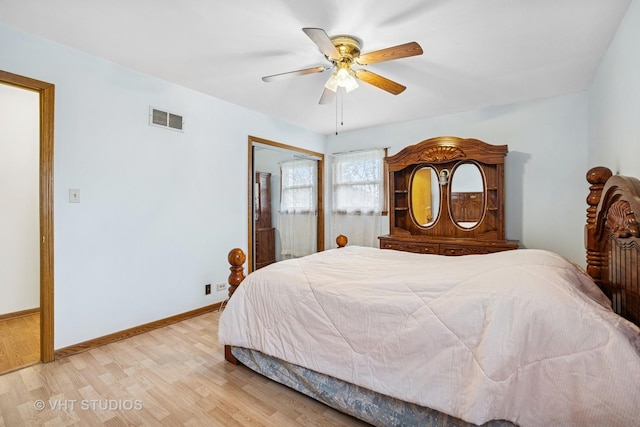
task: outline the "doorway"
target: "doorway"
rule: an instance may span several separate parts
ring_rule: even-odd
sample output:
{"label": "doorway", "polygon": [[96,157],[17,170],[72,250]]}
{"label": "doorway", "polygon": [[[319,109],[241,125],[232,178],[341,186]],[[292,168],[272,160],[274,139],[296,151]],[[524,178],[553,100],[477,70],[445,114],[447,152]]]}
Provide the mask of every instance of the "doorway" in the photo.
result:
{"label": "doorway", "polygon": [[[54,360],[53,319],[53,147],[54,85],[44,82],[0,70],[0,83],[11,87],[36,93],[38,98],[36,120],[39,125],[37,146],[38,160],[34,157],[33,161],[37,163],[38,213],[36,238],[38,242],[37,257],[39,257],[39,272],[37,276],[39,280],[39,320],[39,361],[48,362]],[[28,315],[32,310],[18,310],[13,314],[20,315]]]}
{"label": "doorway", "polygon": [[[315,235],[306,237],[316,242],[314,251],[324,251],[323,175],[324,165],[324,154],[259,138],[250,136],[248,143],[249,174],[248,179],[248,245],[247,262],[248,272],[274,261],[280,260],[280,254],[282,246],[279,237],[282,231],[277,229],[279,221],[275,218],[279,215],[280,185],[280,163],[287,160],[296,159],[306,159],[315,161],[315,168],[316,220],[313,228]],[[269,198],[269,209],[272,213],[269,217],[269,224],[265,224],[265,198]],[[270,180],[269,191],[265,191],[265,180]],[[264,249],[265,243],[270,246],[269,252]],[[274,252],[273,256],[268,254]]]}

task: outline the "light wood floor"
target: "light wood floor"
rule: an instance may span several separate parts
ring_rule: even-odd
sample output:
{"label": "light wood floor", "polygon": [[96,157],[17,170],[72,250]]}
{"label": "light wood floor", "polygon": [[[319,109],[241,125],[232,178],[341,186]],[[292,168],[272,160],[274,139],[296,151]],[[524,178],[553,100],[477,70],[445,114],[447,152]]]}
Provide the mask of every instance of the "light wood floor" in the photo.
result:
{"label": "light wood floor", "polygon": [[40,313],[35,313],[0,321],[0,374],[14,370],[22,367],[31,365],[40,361]]}
{"label": "light wood floor", "polygon": [[38,364],[0,376],[0,427],[28,425],[55,426],[239,426],[363,426],[367,425],[257,374],[245,367],[232,365],[224,361],[222,348],[217,342],[218,312],[212,312],[124,340],[44,364]]}

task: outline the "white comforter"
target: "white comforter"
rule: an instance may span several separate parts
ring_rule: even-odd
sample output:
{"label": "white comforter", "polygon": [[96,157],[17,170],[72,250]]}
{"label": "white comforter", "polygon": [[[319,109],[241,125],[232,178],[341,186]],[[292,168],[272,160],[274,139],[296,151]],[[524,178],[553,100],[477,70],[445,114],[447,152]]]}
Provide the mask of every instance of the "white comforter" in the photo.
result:
{"label": "white comforter", "polygon": [[517,250],[492,254],[457,257],[423,255],[361,247],[348,247],[319,253],[303,258],[276,263],[250,274],[238,288],[220,318],[219,343],[250,348],[393,397],[438,410],[476,424],[503,418],[524,426],[631,426],[640,424],[640,329],[612,313],[607,300],[587,275],[559,255],[542,250]]}

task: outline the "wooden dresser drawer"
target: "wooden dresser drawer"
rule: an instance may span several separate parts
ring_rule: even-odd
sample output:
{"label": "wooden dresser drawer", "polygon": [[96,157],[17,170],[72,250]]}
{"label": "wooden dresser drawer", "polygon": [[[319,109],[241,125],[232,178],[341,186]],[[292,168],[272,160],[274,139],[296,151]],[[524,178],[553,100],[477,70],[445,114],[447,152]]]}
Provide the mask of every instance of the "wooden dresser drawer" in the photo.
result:
{"label": "wooden dresser drawer", "polygon": [[386,241],[380,240],[380,247],[383,249],[389,249],[402,251],[415,253],[430,254],[438,254],[440,249],[438,244],[426,243],[414,243],[406,242]]}
{"label": "wooden dresser drawer", "polygon": [[451,256],[456,256],[478,254],[484,254],[501,251],[517,249],[519,245],[518,241],[481,241],[457,239],[428,239],[421,236],[420,240],[413,236],[393,236],[388,235],[379,237],[380,249],[389,249],[415,253],[432,254],[437,254]]}
{"label": "wooden dresser drawer", "polygon": [[442,255],[455,256],[475,254],[485,254],[491,252],[484,247],[468,246],[456,246],[442,245],[441,250]]}

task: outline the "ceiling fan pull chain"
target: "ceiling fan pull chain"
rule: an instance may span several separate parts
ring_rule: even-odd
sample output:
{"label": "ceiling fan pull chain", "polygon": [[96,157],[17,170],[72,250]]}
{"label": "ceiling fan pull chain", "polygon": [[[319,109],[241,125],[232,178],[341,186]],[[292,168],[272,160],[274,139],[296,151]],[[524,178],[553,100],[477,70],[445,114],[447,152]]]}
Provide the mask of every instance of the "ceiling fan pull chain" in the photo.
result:
{"label": "ceiling fan pull chain", "polygon": [[341,109],[341,126],[344,126],[344,96],[342,96],[340,97]]}
{"label": "ceiling fan pull chain", "polygon": [[[338,99],[336,99],[335,108],[336,108],[335,113],[335,134],[338,135]],[[336,94],[339,98],[340,95],[338,90]]]}

